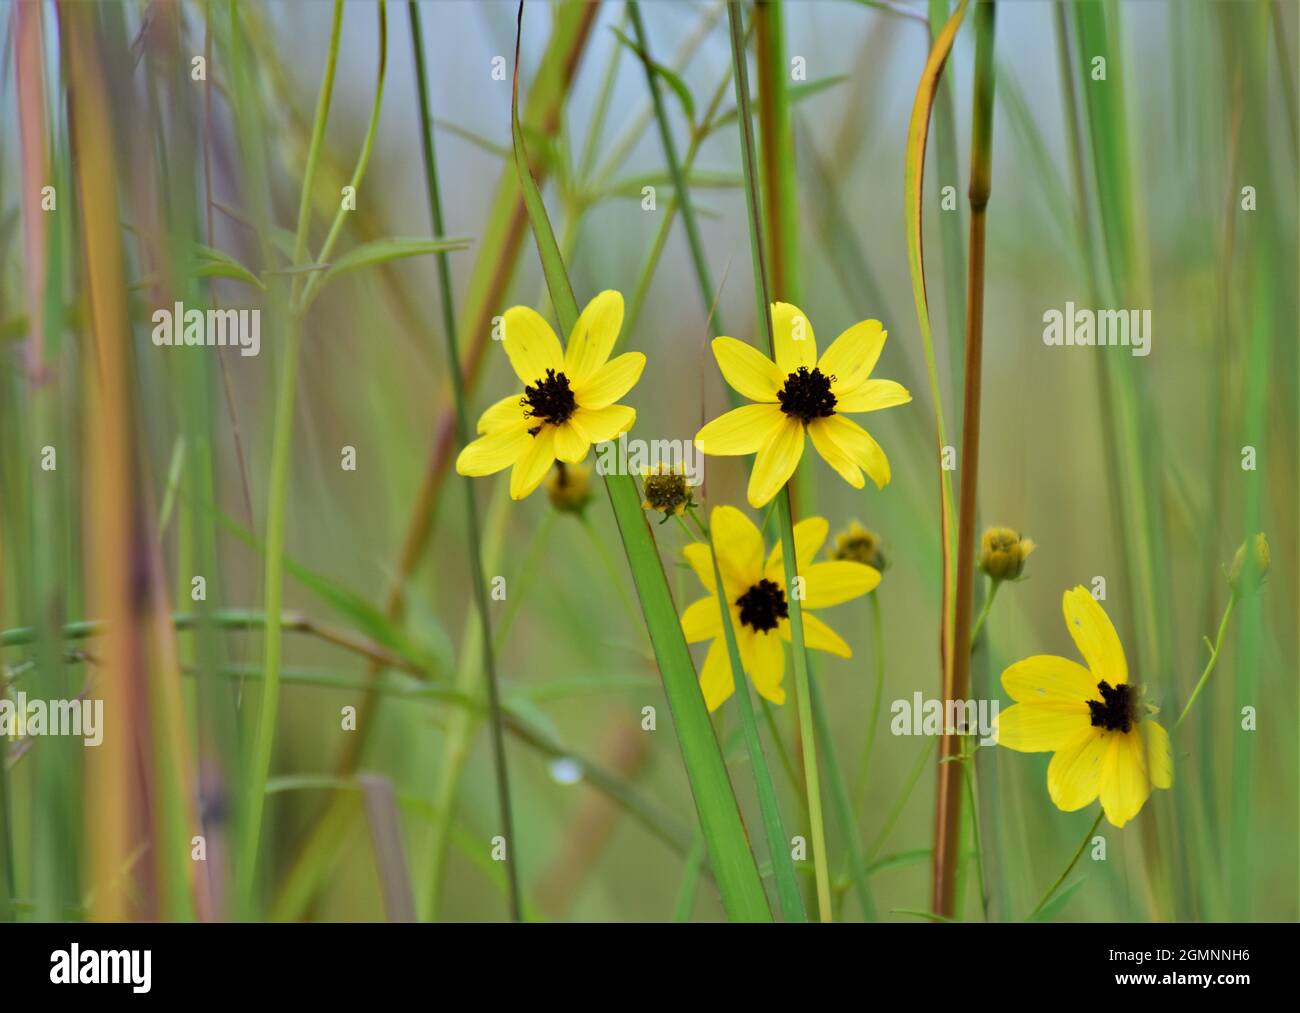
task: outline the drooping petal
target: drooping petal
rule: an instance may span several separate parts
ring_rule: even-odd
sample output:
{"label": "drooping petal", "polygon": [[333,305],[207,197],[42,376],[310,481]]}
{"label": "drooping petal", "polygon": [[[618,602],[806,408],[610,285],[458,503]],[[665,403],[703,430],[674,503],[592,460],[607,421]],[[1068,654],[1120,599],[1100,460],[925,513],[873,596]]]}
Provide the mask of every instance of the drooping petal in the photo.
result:
{"label": "drooping petal", "polygon": [[832,440],[824,424],[825,419],[815,419],[807,428],[815,448],[822,458],[849,484],[856,489],[864,488],[865,480],[861,470]]}
{"label": "drooping petal", "polygon": [[577,405],[585,408],[598,409],[610,405],[622,398],[640,379],[646,363],[645,354],[638,352],[627,352],[602,365],[589,376],[571,385]]}
{"label": "drooping petal", "polygon": [[708,710],[711,714],[734,692],[734,682],[727,649],[722,639],[718,638],[713,641],[708,650],[700,675],[700,686]]}
{"label": "drooping petal", "polygon": [[530,437],[532,444],[516,462],[511,475],[510,491],[512,499],[519,500],[525,498],[533,492],[545,477],[555,459],[555,426],[544,425],[535,437]]}
{"label": "drooping petal", "polygon": [[524,428],[511,428],[499,430],[481,437],[468,444],[458,455],[456,469],[459,474],[476,477],[495,473],[513,464],[531,450],[534,441]]}
{"label": "drooping petal", "polygon": [[866,320],[853,325],[838,336],[826,350],[817,364],[824,375],[836,377],[832,388],[837,394],[841,390],[852,393],[869,377],[877,362],[888,334],[878,320]]}
{"label": "drooping petal", "polygon": [[810,612],[804,611],[802,615],[805,645],[809,648],[824,651],[845,658],[852,658],[852,651],[848,644],[826,623]]}
{"label": "drooping petal", "polygon": [[715,338],[712,343],[713,354],[724,377],[730,386],[745,397],[755,402],[776,403],[778,391],[784,382],[785,376],[773,362],[751,345],[730,337],[721,336]]}
{"label": "drooping petal", "polygon": [[717,456],[736,456],[757,452],[766,444],[777,427],[789,419],[776,404],[752,404],[742,406],[727,412],[705,425],[696,435],[695,442],[701,453]]}
{"label": "drooping petal", "polygon": [[1028,752],[1055,751],[1062,748],[1080,733],[1091,726],[1090,710],[1081,702],[1077,707],[1018,703],[1000,712],[995,720],[994,735],[998,744],[1017,751]]}
{"label": "drooping petal", "polygon": [[503,344],[516,375],[528,386],[545,377],[548,368],[559,372],[564,370],[564,355],[559,340],[546,320],[531,307],[515,306],[506,310],[503,319]]}
{"label": "drooping petal", "polygon": [[[796,573],[803,573],[812,563],[825,541],[829,528],[829,522],[823,517],[809,517],[793,525],[793,538],[796,550]],[[764,569],[766,577],[779,583],[784,581],[782,540],[777,540],[769,555]]]}
{"label": "drooping petal", "polygon": [[1055,752],[1048,769],[1048,784],[1049,794],[1054,804],[1063,811],[1070,812],[1080,809],[1094,801],[1098,795],[1103,761],[1109,746],[1108,735],[1097,728],[1090,727],[1075,735],[1071,740]]}
{"label": "drooping petal", "polygon": [[1087,669],[1070,659],[1049,655],[1035,655],[1012,664],[1002,674],[1001,681],[1004,689],[1013,700],[1024,703],[1076,704],[1085,701],[1102,699],[1097,687],[1098,680]]}
{"label": "drooping petal", "polygon": [[716,597],[710,596],[698,600],[689,605],[682,615],[681,620],[682,632],[688,644],[723,637],[720,608]]}
{"label": "drooping petal", "polygon": [[624,316],[624,302],[621,293],[613,290],[605,290],[596,295],[584,308],[570,336],[564,358],[565,372],[573,385],[580,385],[605,364],[617,340]]}
{"label": "drooping petal", "polygon": [[786,697],[785,691],[782,685],[784,662],[784,649],[780,638],[774,630],[754,635],[752,639],[753,643],[751,651],[752,659],[748,670],[750,678],[760,695],[771,702],[780,705],[784,704]]}
{"label": "drooping petal", "polygon": [[777,427],[757,455],[748,486],[748,501],[753,508],[760,508],[769,502],[789,479],[797,467],[803,452],[805,441],[803,426],[796,420],[783,417],[785,421]]}
{"label": "drooping petal", "polygon": [[805,583],[803,605],[809,609],[825,608],[859,597],[875,589],[881,581],[881,574],[874,568],[861,563],[845,560],[835,560],[816,563],[801,570]]}
{"label": "drooping petal", "polygon": [[881,447],[865,429],[845,416],[837,414],[829,417],[815,420],[809,428],[820,425],[824,432],[843,454],[866,472],[879,489],[889,483],[891,475],[889,462]]}
{"label": "drooping petal", "polygon": [[1171,745],[1168,733],[1161,725],[1151,720],[1143,720],[1139,727],[1145,741],[1147,767],[1152,787],[1167,789],[1171,787],[1173,782],[1173,765]]}
{"label": "drooping petal", "polygon": [[493,404],[480,415],[476,428],[479,434],[485,434],[509,427],[527,428],[532,424],[525,414],[526,408],[522,393],[514,393],[503,398]]}
{"label": "drooping petal", "polygon": [[556,458],[566,463],[578,463],[585,458],[592,442],[586,436],[584,429],[578,426],[576,414],[572,419],[555,427],[554,448]]}
{"label": "drooping petal", "polygon": [[832,385],[832,391],[836,397],[836,411],[846,413],[858,413],[874,411],[908,403],[912,400],[910,392],[900,384],[895,381],[883,379],[868,379],[855,389],[842,392],[836,389],[836,385]]}
{"label": "drooping petal", "polygon": [[734,507],[723,505],[713,508],[710,519],[711,533],[728,600],[732,601],[761,578],[763,561],[763,540],[761,532],[743,512]]}
{"label": "drooping petal", "polygon": [[1127,682],[1128,673],[1124,652],[1118,636],[1104,609],[1083,586],[1079,585],[1063,594],[1063,610],[1067,628],[1096,681],[1104,680],[1114,686]]}
{"label": "drooping petal", "polygon": [[811,323],[805,314],[794,305],[782,302],[773,302],[771,306],[773,333],[777,364],[782,382],[789,373],[794,372],[802,365],[812,370],[817,364],[817,347]]}
{"label": "drooping petal", "polygon": [[1102,768],[1100,783],[1100,799],[1108,821],[1117,828],[1122,827],[1137,815],[1150,795],[1151,785],[1146,766],[1146,758],[1142,737],[1136,728],[1127,733],[1109,733],[1110,742]]}
{"label": "drooping petal", "polygon": [[628,406],[616,404],[597,409],[579,407],[570,420],[585,436],[589,443],[595,444],[611,440],[632,428],[636,419],[636,410]]}

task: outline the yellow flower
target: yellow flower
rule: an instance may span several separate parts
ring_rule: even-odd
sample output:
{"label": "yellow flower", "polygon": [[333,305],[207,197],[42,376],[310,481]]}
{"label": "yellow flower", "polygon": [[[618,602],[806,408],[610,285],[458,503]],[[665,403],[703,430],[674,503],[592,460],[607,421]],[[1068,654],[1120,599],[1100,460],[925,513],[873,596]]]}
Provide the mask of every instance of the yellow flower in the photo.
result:
{"label": "yellow flower", "polygon": [[[744,670],[762,696],[775,704],[783,704],[784,642],[791,637],[781,544],[777,544],[765,558],[762,533],[738,508],[720,505],[711,512],[711,531]],[[846,561],[812,563],[828,534],[828,521],[814,516],[794,525],[796,566],[803,585],[801,604],[806,646],[848,658],[852,651],[841,637],[809,611],[838,604],[872,591],[880,581],[880,572],[861,563]],[[689,605],[680,621],[688,644],[711,640],[701,674],[701,688],[710,713],[734,692],[734,682],[724,635],[710,547],[705,543],[693,543],[683,549],[687,560],[710,595]]]}
{"label": "yellow flower", "polygon": [[997,743],[1020,752],[1054,752],[1048,771],[1048,790],[1054,804],[1063,811],[1078,811],[1099,797],[1108,822],[1119,828],[1137,815],[1154,787],[1169,788],[1172,783],[1172,757],[1168,732],[1141,710],[1156,711],[1140,705],[1139,690],[1130,684],[1124,652],[1114,628],[1104,610],[1084,587],[1078,586],[1063,595],[1063,610],[1068,629],[1088,668],[1061,656],[1037,655],[1011,665],[1002,675],[1003,688],[1017,703],[1000,713],[996,722]]}
{"label": "yellow flower", "polygon": [[757,453],[748,488],[748,503],[757,509],[770,501],[795,471],[804,450],[806,432],[819,454],[854,488],[864,487],[863,469],[880,489],[890,481],[890,465],[878,442],[844,414],[873,411],[910,402],[910,393],[897,382],[870,378],[888,334],[877,320],[862,321],[843,332],[818,359],[815,337],[808,318],[791,303],[772,303],[772,321],[776,355],[775,363],[748,344],[729,337],[716,337],[711,346],[727,384],[755,403],[737,408],[708,423],[695,438],[705,454],[731,456]]}
{"label": "yellow flower", "polygon": [[614,403],[637,383],[646,362],[644,354],[633,352],[609,359],[623,322],[624,304],[620,293],[607,289],[592,299],[583,310],[564,350],[550,325],[533,309],[517,305],[504,313],[503,344],[516,375],[524,385],[523,393],[502,398],[483,413],[476,427],[481,437],[464,448],[456,461],[459,474],[482,477],[512,466],[510,494],[516,501],[530,495],[544,479],[553,462],[575,463],[584,460],[592,444],[611,440],[632,427],[637,413],[630,407]]}

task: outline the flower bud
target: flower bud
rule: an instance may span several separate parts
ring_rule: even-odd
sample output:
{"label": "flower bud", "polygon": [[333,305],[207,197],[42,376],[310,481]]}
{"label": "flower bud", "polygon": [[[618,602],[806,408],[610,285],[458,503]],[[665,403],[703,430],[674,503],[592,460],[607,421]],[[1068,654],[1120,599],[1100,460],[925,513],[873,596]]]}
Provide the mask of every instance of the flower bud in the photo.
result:
{"label": "flower bud", "polygon": [[1009,528],[994,527],[986,530],[982,536],[979,563],[981,570],[995,581],[1014,580],[1021,575],[1026,559],[1035,547],[1032,540],[1021,537],[1019,533]]}
{"label": "flower bud", "polygon": [[884,572],[887,563],[879,536],[864,527],[856,521],[851,521],[848,527],[837,535],[834,548],[829,552],[833,560],[858,562],[872,567],[878,571]]}
{"label": "flower bud", "polygon": [[[1239,547],[1234,557],[1229,576],[1229,584],[1235,594],[1248,593],[1258,588],[1265,578],[1270,566],[1270,549],[1265,535],[1261,532]],[[1251,555],[1248,559],[1246,550],[1248,543],[1251,547]]]}
{"label": "flower bud", "polygon": [[591,497],[590,467],[585,464],[568,464],[558,461],[547,482],[547,492],[552,505],[561,512],[582,513]]}
{"label": "flower bud", "polygon": [[643,509],[661,512],[665,521],[672,516],[681,514],[693,503],[691,490],[687,482],[682,467],[671,468],[660,464],[655,470],[647,469],[643,471]]}

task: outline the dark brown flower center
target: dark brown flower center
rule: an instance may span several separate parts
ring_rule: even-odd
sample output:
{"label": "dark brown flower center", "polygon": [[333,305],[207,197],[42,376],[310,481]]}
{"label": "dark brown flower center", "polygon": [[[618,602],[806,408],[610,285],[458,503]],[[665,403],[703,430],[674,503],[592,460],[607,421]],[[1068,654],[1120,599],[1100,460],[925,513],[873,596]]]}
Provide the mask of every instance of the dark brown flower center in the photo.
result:
{"label": "dark brown flower center", "polygon": [[777,396],[782,410],[788,416],[798,419],[806,424],[817,418],[828,417],[835,414],[836,397],[831,391],[831,384],[834,378],[823,374],[819,369],[802,366],[789,374]]}
{"label": "dark brown flower center", "polygon": [[1098,690],[1102,697],[1101,701],[1091,700],[1087,701],[1091,712],[1091,725],[1109,731],[1129,732],[1132,726],[1137,723],[1137,692],[1127,683],[1112,687],[1104,680],[1098,683]]}
{"label": "dark brown flower center", "polygon": [[750,588],[735,601],[740,611],[740,622],[758,632],[765,632],[776,628],[780,619],[789,618],[788,605],[783,591],[779,585],[764,578]]}
{"label": "dark brown flower center", "polygon": [[[525,417],[539,419],[543,423],[559,425],[568,420],[576,411],[577,405],[568,379],[564,373],[548,368],[545,377],[526,387],[520,404],[526,408]],[[528,431],[534,435],[541,430],[541,423]]]}

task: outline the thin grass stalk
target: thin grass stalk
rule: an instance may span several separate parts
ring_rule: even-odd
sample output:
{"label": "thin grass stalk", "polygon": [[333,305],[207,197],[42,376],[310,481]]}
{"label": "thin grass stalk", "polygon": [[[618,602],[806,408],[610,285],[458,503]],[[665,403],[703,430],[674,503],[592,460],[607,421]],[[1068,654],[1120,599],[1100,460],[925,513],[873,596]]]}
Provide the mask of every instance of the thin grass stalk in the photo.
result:
{"label": "thin grass stalk", "polygon": [[[515,168],[510,164],[501,175],[487,224],[476,245],[480,252],[462,300],[458,331],[470,339],[461,365],[467,390],[472,392],[478,381],[490,342],[491,318],[498,312],[518,260],[527,228],[527,216]],[[406,583],[422,561],[436,525],[437,510],[455,446],[455,409],[447,408],[435,421],[427,460],[399,551],[384,608],[385,615],[398,620],[404,612]],[[577,0],[570,0],[557,6],[551,36],[525,110],[528,122],[546,131],[553,130],[590,33],[598,6]],[[351,795],[336,794],[308,837],[294,865],[295,872],[282,887],[272,908],[278,921],[301,916],[357,808]],[[341,775],[351,774],[360,763],[376,723],[369,715],[375,699],[369,692],[358,701],[357,731],[346,740],[337,768]],[[378,680],[384,665],[375,662],[366,671],[371,681]],[[533,170],[542,178],[548,166],[540,157],[533,162]],[[304,886],[305,877],[316,878]]]}
{"label": "thin grass stalk", "polygon": [[654,68],[638,3],[634,0],[628,0],[627,10],[645,71],[661,142],[675,192],[675,206],[679,209],[706,314],[712,313],[715,328],[725,334],[725,328],[713,303],[715,290],[702,242],[686,176],[679,158],[663,101],[658,74]]}
{"label": "thin grass stalk", "polygon": [[[482,662],[487,684],[490,724],[501,828],[506,847],[508,892],[512,919],[519,922],[521,914],[518,856],[516,852],[507,761],[504,745],[499,688],[493,648],[492,630],[482,555],[478,516],[472,477],[464,480],[469,559],[476,607],[479,615]],[[408,6],[419,108],[421,113],[420,132],[428,198],[434,235],[444,234],[444,224],[432,127],[432,115],[418,2],[410,0]],[[447,345],[447,358],[455,399],[459,443],[464,447],[471,439],[463,377],[459,370],[460,356],[450,275],[449,255],[444,251],[436,256],[437,273],[443,322]]]}
{"label": "thin grass stalk", "polygon": [[[772,358],[776,358],[763,241],[763,224],[759,192],[756,151],[741,12],[737,0],[728,0],[728,14],[732,47],[733,79],[736,92],[741,142],[741,156],[745,178],[758,317]],[[789,606],[799,724],[805,777],[805,790],[809,812],[820,921],[829,922],[833,915],[820,788],[820,783],[800,598],[790,594]],[[797,574],[790,488],[788,482],[777,498],[778,526],[782,544],[786,587],[793,588]]]}
{"label": "thin grass stalk", "polygon": [[[953,391],[963,387],[963,347],[958,345],[957,335],[965,333],[965,318],[962,292],[956,281],[966,275],[965,253],[962,241],[962,224],[961,205],[958,201],[955,209],[939,214],[940,241],[944,278],[946,340]],[[944,186],[960,187],[960,178],[957,154],[958,139],[956,130],[954,88],[951,77],[941,77],[936,94],[937,120],[934,126],[937,176],[934,191],[941,195]],[[942,30],[950,14],[949,0],[929,0],[928,11],[931,45]]]}
{"label": "thin grass stalk", "polygon": [[[698,684],[660,558],[633,479],[627,475],[605,475],[605,483],[631,569],[673,717],[712,866],[729,917],[734,920],[770,921],[771,913],[753,855],[750,850],[733,789]],[[523,2],[518,8],[512,127],[516,164],[537,247],[562,333],[572,334],[578,318],[578,308],[556,240],[530,168],[518,113],[518,54],[523,15]]]}
{"label": "thin grass stalk", "polygon": [[[746,748],[752,768],[780,906],[785,922],[807,922],[807,917],[795,870],[770,771],[767,765],[754,713],[752,700],[732,621],[730,608],[719,595],[719,608]],[[724,587],[714,541],[711,535],[709,541],[715,584],[719,591]]]}
{"label": "thin grass stalk", "polygon": [[761,180],[765,212],[766,235],[771,291],[776,299],[802,305],[799,263],[795,151],[789,91],[790,69],[787,62],[782,4],[777,0],[756,0],[753,9],[755,52],[758,79],[763,83],[758,95],[758,104]]}
{"label": "thin grass stalk", "polygon": [[[266,552],[264,574],[264,611],[268,618],[263,641],[264,677],[258,719],[247,772],[247,812],[242,830],[236,873],[236,908],[243,919],[253,915],[259,844],[279,698],[279,671],[282,658],[281,612],[283,597],[283,563],[287,495],[296,393],[298,358],[303,322],[291,305],[276,399],[266,526]],[[294,264],[304,263],[307,248],[312,186],[324,139],[340,46],[343,12],[342,0],[335,0],[324,74],[318,95],[311,142],[304,172],[295,243]],[[291,303],[296,301],[302,279],[297,275],[292,286]]]}
{"label": "thin grass stalk", "polygon": [[[945,700],[964,700],[970,697],[970,648],[973,611],[974,566],[977,554],[976,516],[982,384],[983,322],[986,217],[991,185],[992,130],[994,78],[993,49],[995,5],[991,0],[977,4],[974,21],[976,44],[969,195],[971,214],[966,303],[966,326],[960,495],[956,573],[955,619],[953,644],[962,646],[950,652],[951,675]],[[961,780],[965,773],[960,762],[962,734],[946,730],[941,745],[934,842],[932,906],[935,913],[951,918],[955,910],[959,831],[961,820]]]}

